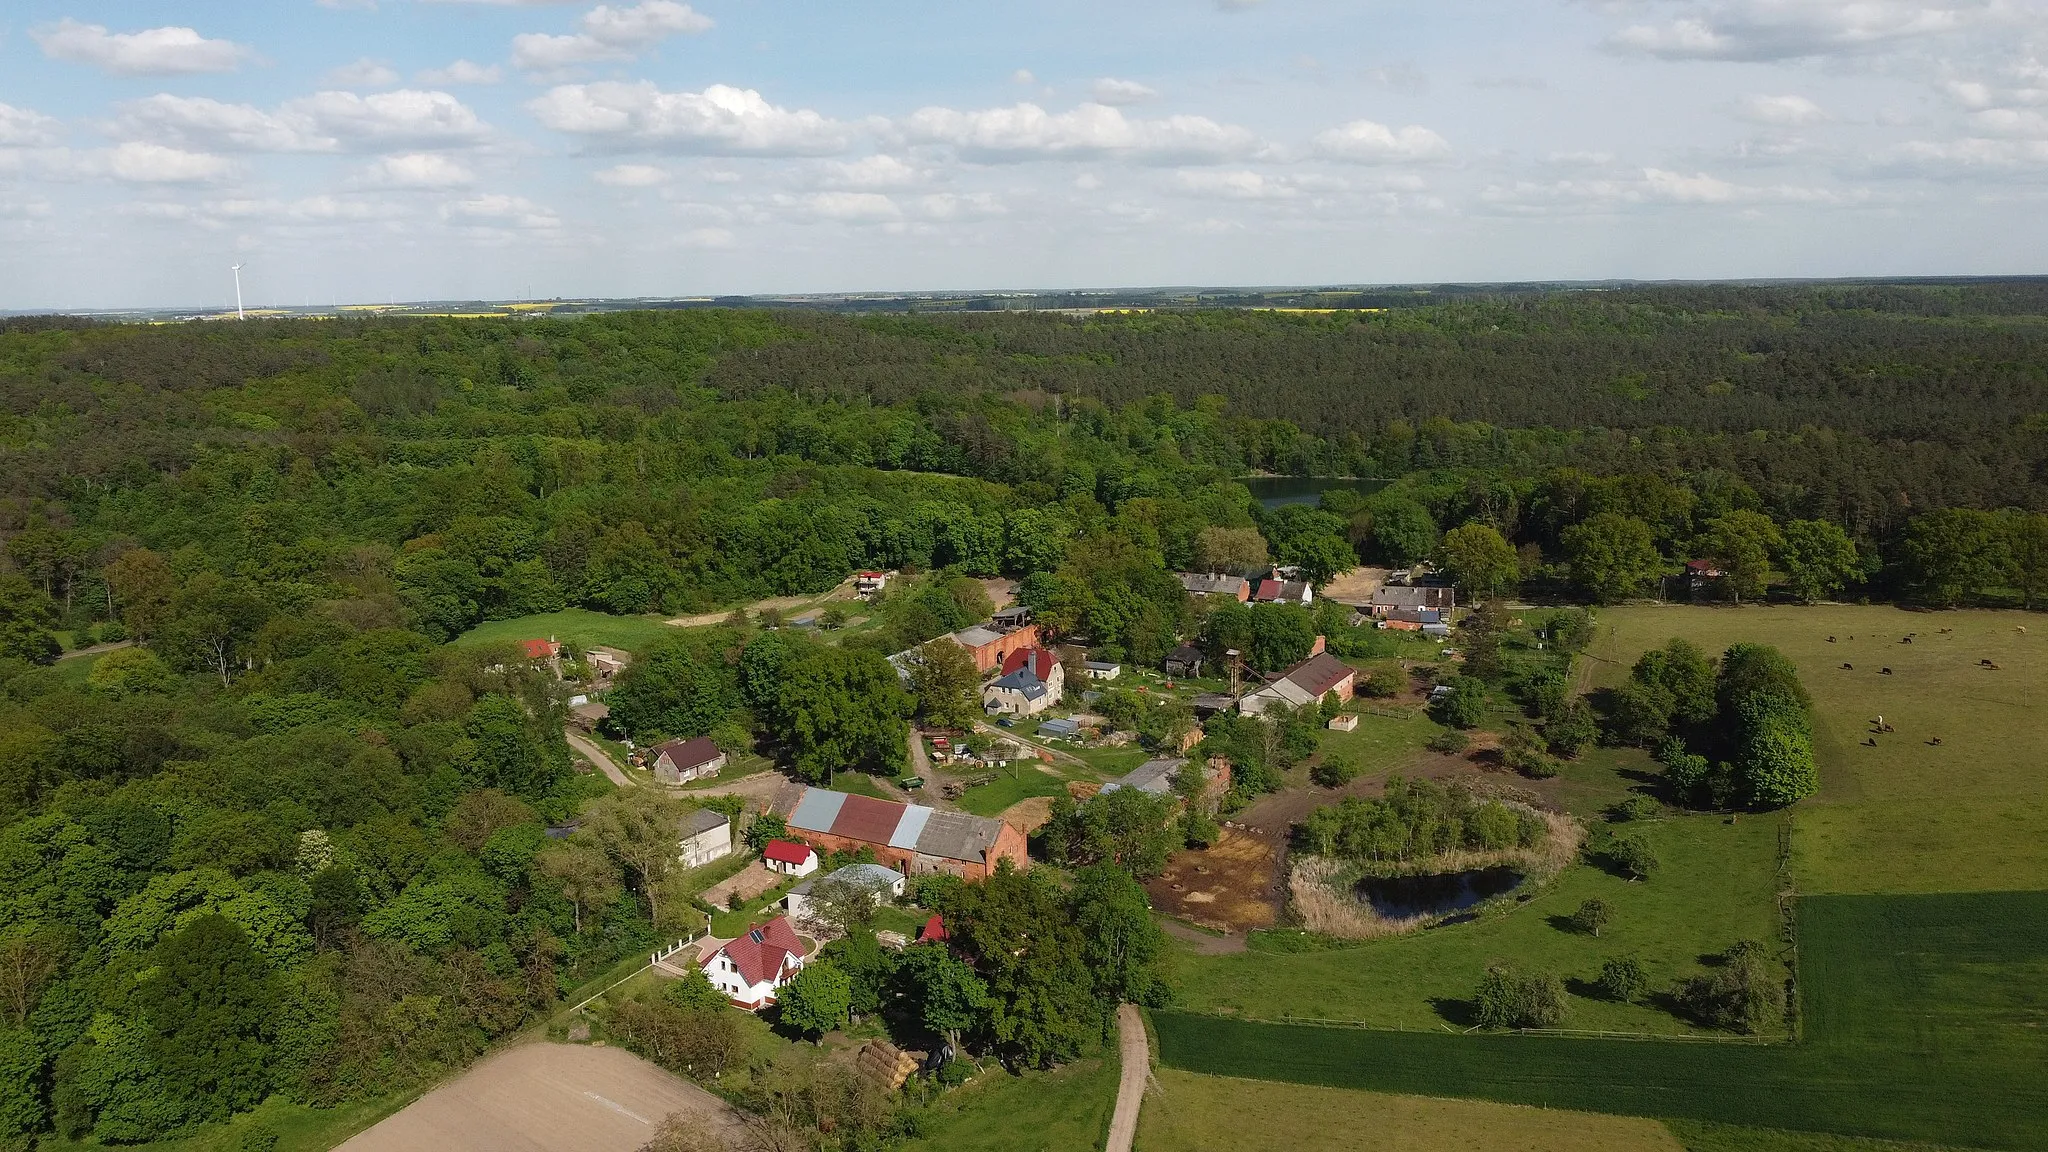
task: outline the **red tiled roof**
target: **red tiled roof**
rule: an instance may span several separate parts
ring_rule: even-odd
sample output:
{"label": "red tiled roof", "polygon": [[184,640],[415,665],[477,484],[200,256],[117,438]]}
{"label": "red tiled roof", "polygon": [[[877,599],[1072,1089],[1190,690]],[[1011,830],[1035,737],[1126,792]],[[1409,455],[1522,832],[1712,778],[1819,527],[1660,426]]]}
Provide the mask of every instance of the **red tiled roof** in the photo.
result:
{"label": "red tiled roof", "polygon": [[[773,982],[783,971],[792,957],[800,959],[804,952],[803,945],[785,917],[779,917],[764,925],[749,928],[747,932],[725,945],[719,952],[732,961],[748,985]],[[706,959],[707,968],[712,960]]]}
{"label": "red tiled roof", "polygon": [[1042,681],[1048,680],[1055,661],[1052,653],[1044,649],[1033,647],[1012,650],[1004,660],[1001,671],[1002,675],[1007,676],[1024,667],[1027,661],[1031,663],[1033,673]]}
{"label": "red tiled roof", "polygon": [[933,914],[928,920],[920,931],[918,938],[919,942],[930,941],[947,941],[949,937],[940,914]]}
{"label": "red tiled roof", "polygon": [[902,820],[906,805],[858,795],[848,795],[833,821],[830,834],[875,844],[888,844]]}
{"label": "red tiled roof", "polygon": [[803,865],[815,855],[814,850],[807,844],[781,840],[770,841],[762,853],[767,860],[794,865]]}
{"label": "red tiled roof", "polygon": [[546,639],[529,639],[521,642],[526,659],[537,660],[551,658],[559,653],[559,645],[554,641]]}

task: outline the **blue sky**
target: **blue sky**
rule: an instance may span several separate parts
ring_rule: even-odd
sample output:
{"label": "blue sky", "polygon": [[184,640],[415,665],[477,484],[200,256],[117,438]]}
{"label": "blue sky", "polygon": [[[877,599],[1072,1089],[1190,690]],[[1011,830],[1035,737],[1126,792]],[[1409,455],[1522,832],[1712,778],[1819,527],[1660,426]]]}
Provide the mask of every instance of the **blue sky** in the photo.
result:
{"label": "blue sky", "polygon": [[266,0],[262,3],[12,0],[0,26],[0,308],[214,305],[233,300],[228,265],[242,261],[251,304],[439,298],[1472,280],[2034,273],[2048,271],[2048,0],[1097,0],[998,5],[719,0],[559,3],[548,0]]}

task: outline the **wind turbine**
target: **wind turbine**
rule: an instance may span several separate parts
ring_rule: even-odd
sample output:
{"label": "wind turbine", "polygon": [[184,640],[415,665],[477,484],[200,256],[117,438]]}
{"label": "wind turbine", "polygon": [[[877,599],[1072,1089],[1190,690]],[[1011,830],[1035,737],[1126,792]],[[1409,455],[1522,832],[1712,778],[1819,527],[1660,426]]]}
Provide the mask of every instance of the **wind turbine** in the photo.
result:
{"label": "wind turbine", "polygon": [[241,263],[237,263],[230,268],[234,275],[236,290],[238,320],[245,320],[246,316],[243,307],[243,301],[242,290],[239,277],[239,273],[245,265]]}

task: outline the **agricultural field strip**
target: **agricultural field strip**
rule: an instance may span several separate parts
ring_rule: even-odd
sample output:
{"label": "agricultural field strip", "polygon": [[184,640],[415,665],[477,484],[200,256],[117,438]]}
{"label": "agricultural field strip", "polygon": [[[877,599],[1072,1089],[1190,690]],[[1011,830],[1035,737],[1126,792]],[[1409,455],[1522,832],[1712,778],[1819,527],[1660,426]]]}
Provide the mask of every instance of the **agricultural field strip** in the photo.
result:
{"label": "agricultural field strip", "polygon": [[2038,1071],[2048,1064],[2048,893],[1980,893],[1955,895],[1809,897],[1800,903],[1802,1041],[1788,1045],[1679,1043],[1540,1035],[1457,1035],[1259,1023],[1174,1012],[1154,1012],[1162,1064],[1194,1072],[1422,1095],[1458,1096],[1631,1115],[1682,1118],[1991,1148],[2036,1148],[2048,1143],[2048,1088]]}

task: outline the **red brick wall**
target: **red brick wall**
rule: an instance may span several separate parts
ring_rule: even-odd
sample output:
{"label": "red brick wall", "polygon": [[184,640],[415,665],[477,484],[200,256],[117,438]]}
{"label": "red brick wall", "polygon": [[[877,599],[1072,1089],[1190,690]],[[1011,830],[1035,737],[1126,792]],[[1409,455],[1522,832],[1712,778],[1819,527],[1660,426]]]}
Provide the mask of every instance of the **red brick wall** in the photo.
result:
{"label": "red brick wall", "polygon": [[[900,871],[917,871],[912,866],[916,854],[884,844],[876,844],[827,833],[790,829],[790,835],[809,844],[822,854],[835,851],[856,852],[863,848],[872,848],[878,864]],[[958,862],[958,874],[969,880],[985,880],[999,859],[1008,858],[1019,871],[1030,867],[1027,842],[1024,834],[1004,821],[986,864]]]}
{"label": "red brick wall", "polygon": [[1038,627],[1034,624],[1025,626],[1003,636],[979,648],[970,650],[974,656],[978,670],[985,674],[999,668],[1010,653],[1019,649],[1038,646],[1039,636]]}

